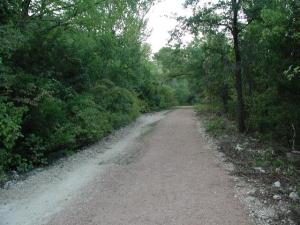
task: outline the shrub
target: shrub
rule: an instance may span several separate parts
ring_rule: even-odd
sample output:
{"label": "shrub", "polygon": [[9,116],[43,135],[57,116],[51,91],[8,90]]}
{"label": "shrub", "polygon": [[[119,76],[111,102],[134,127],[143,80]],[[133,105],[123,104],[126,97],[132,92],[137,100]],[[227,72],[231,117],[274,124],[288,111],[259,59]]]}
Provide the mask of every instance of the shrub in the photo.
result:
{"label": "shrub", "polygon": [[40,164],[47,164],[47,159],[45,153],[47,149],[44,140],[39,136],[35,134],[30,134],[25,138],[24,145],[25,149],[30,153],[29,157],[31,162],[35,165]]}
{"label": "shrub", "polygon": [[73,148],[76,142],[74,129],[67,116],[66,106],[65,102],[59,99],[52,96],[44,96],[40,101],[38,105],[34,107],[32,107],[25,121],[24,127],[24,131],[27,135],[25,136],[24,145],[28,148],[24,149],[18,149],[18,153],[29,160],[35,164],[43,164],[47,163],[46,158],[51,154],[56,151],[61,150],[65,148]]}
{"label": "shrub", "polygon": [[214,117],[210,119],[207,123],[207,131],[215,135],[219,135],[220,134],[226,129],[226,125],[224,119],[225,118],[219,117]]}
{"label": "shrub", "polygon": [[4,171],[7,170],[12,160],[12,151],[18,139],[22,137],[21,128],[23,115],[26,109],[25,108],[15,107],[13,103],[7,102],[5,98],[0,98],[0,180],[4,178]]}
{"label": "shrub", "polygon": [[164,109],[178,104],[176,97],[175,92],[172,88],[166,85],[162,85],[150,83],[143,87],[143,88],[140,94],[140,98],[141,98],[144,104],[143,108],[147,111]]}
{"label": "shrub", "polygon": [[104,110],[98,105],[94,102],[93,96],[87,94],[83,95],[79,95],[77,96],[69,102],[69,111],[70,109],[72,123],[74,124],[77,142],[80,146],[81,145],[98,140],[110,132],[111,132],[112,128],[109,119],[108,113],[104,112]]}
{"label": "shrub", "polygon": [[0,99],[0,134],[1,140],[0,138],[1,147],[2,147],[9,150],[13,148],[15,144],[17,139],[21,136],[22,136],[21,131],[22,117],[25,110],[24,108],[19,108],[14,106],[13,103],[7,102],[6,102],[2,99]]}
{"label": "shrub", "polygon": [[65,103],[61,100],[57,98],[50,96],[44,96],[38,103],[38,104],[31,107],[29,112],[25,119],[25,129],[31,131],[32,133],[36,132],[42,137],[46,137],[50,136],[54,129],[60,125],[65,123],[67,121],[65,107]]}
{"label": "shrub", "polygon": [[265,138],[270,140],[275,139],[280,142],[288,145],[291,138],[293,136],[292,125],[297,129],[299,126],[299,109],[298,111],[299,105],[298,103],[290,104],[288,102],[284,102],[280,103],[280,99],[278,98],[276,90],[272,89],[268,89],[261,93],[257,93],[252,96],[251,100],[248,98],[247,104],[248,112],[247,125],[251,131],[252,130],[259,131]]}
{"label": "shrub", "polygon": [[110,117],[113,128],[118,128],[127,124],[138,116],[140,112],[141,107],[140,109],[139,101],[136,95],[126,89],[118,87],[117,87],[110,89],[106,94],[103,99],[103,104],[108,111],[112,113]]}
{"label": "shrub", "polygon": [[177,101],[176,99],[175,92],[171,87],[164,85],[165,86],[161,86],[158,90],[158,95],[160,100],[159,104],[159,108],[164,109],[175,105],[179,103]]}

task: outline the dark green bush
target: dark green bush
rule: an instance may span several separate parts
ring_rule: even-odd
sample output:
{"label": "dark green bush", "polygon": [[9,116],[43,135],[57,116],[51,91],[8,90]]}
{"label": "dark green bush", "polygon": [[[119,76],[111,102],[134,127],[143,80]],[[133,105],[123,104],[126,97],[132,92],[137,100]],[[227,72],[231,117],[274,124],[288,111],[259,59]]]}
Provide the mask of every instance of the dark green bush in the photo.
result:
{"label": "dark green bush", "polygon": [[[299,126],[299,111],[298,113],[299,105],[296,103],[291,105],[288,101],[282,102],[278,97],[278,93],[273,89],[268,89],[261,93],[257,93],[246,101],[247,105],[247,110],[249,115],[247,118],[247,125],[250,130],[254,131],[258,131],[266,138],[270,140],[275,139],[280,142],[288,145],[293,135],[293,125],[296,130]],[[297,136],[294,138],[298,138]]]}
{"label": "dark green bush", "polygon": [[176,97],[175,92],[172,88],[166,85],[162,85],[158,90],[159,104],[159,108],[164,109],[178,104]]}
{"label": "dark green bush", "polygon": [[114,128],[118,128],[123,126],[127,124],[138,116],[140,112],[140,107],[138,99],[135,94],[132,93],[126,89],[117,87],[114,87],[107,92],[104,99],[103,104],[105,107],[107,111],[111,112],[110,117],[111,123]]}
{"label": "dark green bush", "polygon": [[141,96],[142,102],[141,104],[143,105],[144,111],[158,110],[167,108],[173,106],[177,105],[178,103],[175,92],[175,90],[170,87],[170,86],[151,83],[146,86],[143,88]]}
{"label": "dark green bush", "polygon": [[76,135],[76,138],[78,145],[81,145],[98,140],[112,131],[112,127],[109,120],[109,113],[105,112],[103,108],[95,103],[93,96],[87,94],[83,95],[79,95],[73,99],[69,103],[69,108],[70,112],[71,120],[74,126],[74,130]]}
{"label": "dark green bush", "polygon": [[32,107],[25,118],[23,128],[26,135],[23,142],[25,149],[21,148],[17,149],[17,153],[28,160],[35,165],[47,163],[47,158],[56,151],[67,148],[74,148],[76,141],[76,136],[75,131],[72,124],[67,116],[67,106],[65,102],[57,98],[50,96],[44,96],[39,101],[38,105]]}
{"label": "dark green bush", "polygon": [[23,136],[21,132],[22,124],[22,119],[23,115],[26,110],[25,108],[15,107],[13,103],[9,102],[4,98],[0,98],[0,179],[4,177],[4,171],[8,169],[12,161],[12,151],[15,146],[18,139]]}
{"label": "dark green bush", "polygon": [[[0,182],[5,171],[12,169],[24,172],[34,167],[46,164],[53,159],[71,153],[82,146],[97,141],[117,128],[124,126],[137,117],[141,111],[147,111],[164,107],[171,105],[173,94],[170,89],[160,87],[161,80],[156,70],[151,70],[157,66],[150,60],[150,49],[141,43],[144,27],[137,24],[144,24],[139,10],[143,10],[147,8],[142,1],[132,1],[129,8],[128,2],[124,1],[113,2],[109,1],[102,1],[98,4],[86,7],[80,2],[75,3],[70,7],[65,7],[65,3],[59,1],[45,2],[46,11],[41,7],[37,7],[41,2],[37,1],[36,4],[29,4],[28,15],[24,11],[23,5],[14,0],[5,1],[0,13],[0,148]],[[149,88],[155,90],[148,96],[145,91],[151,83],[156,83]],[[115,32],[116,27],[120,27],[120,32]],[[120,24],[126,25],[126,29],[121,28]],[[72,20],[66,15],[72,15]],[[80,13],[83,9],[85,16]],[[61,9],[59,14],[56,9]]]}

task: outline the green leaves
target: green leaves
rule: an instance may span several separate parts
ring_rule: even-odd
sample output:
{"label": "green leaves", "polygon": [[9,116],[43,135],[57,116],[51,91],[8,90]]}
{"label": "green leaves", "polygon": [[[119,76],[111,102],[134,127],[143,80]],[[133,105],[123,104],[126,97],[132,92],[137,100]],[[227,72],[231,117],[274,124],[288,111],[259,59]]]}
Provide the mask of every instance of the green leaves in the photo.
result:
{"label": "green leaves", "polygon": [[174,97],[172,91],[167,88],[160,88],[157,92],[158,97],[163,100],[150,104],[153,96],[147,96],[146,91],[153,82],[158,84],[160,79],[155,66],[150,60],[150,49],[142,45],[146,25],[144,17],[155,0],[126,0],[122,1],[100,0],[57,0],[49,1],[41,0],[31,1],[5,0],[0,2],[0,92],[1,96],[0,101],[0,181],[3,176],[3,171],[14,169],[24,172],[34,166],[47,164],[50,159],[69,153],[84,145],[99,140],[114,129],[127,124],[138,116],[141,110],[150,105],[147,110],[159,109],[171,104],[170,97]]}
{"label": "green leaves", "polygon": [[300,66],[293,67],[295,66],[292,65],[290,66],[289,67],[289,68],[283,72],[283,73],[289,81],[290,81],[297,76],[299,76],[300,74]]}
{"label": "green leaves", "polygon": [[[162,59],[166,58],[169,60],[162,60],[169,74],[178,72],[191,74],[188,85],[194,90],[194,96],[200,97],[202,102],[217,103],[223,103],[224,110],[230,118],[236,119],[237,115],[235,109],[238,102],[238,96],[244,95],[246,111],[246,122],[248,131],[258,131],[288,146],[295,139],[291,130],[291,123],[298,132],[300,128],[300,44],[299,37],[300,5],[299,1],[287,0],[269,1],[265,0],[215,1],[210,4],[203,4],[197,0],[186,0],[186,6],[193,9],[193,15],[188,18],[179,18],[181,29],[190,31],[195,35],[194,42],[187,47],[179,49],[187,55],[186,61],[180,61],[183,55],[161,54]],[[240,80],[241,86],[239,91],[235,92],[234,89],[237,84],[234,80],[234,72],[241,68],[242,75]],[[300,138],[297,136],[296,145],[300,147]],[[241,57],[241,61],[234,66],[234,61]],[[241,54],[237,54],[239,49]]]}
{"label": "green leaves", "polygon": [[16,107],[11,102],[7,102],[4,98],[0,98],[0,140],[1,138],[0,144],[0,148],[4,148],[4,150],[8,150],[9,151],[14,147],[16,142],[19,137],[22,137],[21,128],[23,115],[26,110],[26,108]]}

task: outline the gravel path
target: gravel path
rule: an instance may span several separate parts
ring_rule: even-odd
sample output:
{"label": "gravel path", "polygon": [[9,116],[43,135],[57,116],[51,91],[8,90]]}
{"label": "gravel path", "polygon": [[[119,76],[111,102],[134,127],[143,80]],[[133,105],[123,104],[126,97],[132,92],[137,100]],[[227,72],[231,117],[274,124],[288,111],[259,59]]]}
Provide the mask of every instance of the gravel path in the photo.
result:
{"label": "gravel path", "polygon": [[[130,134],[126,135],[112,145],[108,152],[109,156],[103,157],[104,153],[89,153],[93,156],[76,167],[71,167],[69,172],[46,188],[45,184],[36,184],[37,189],[41,192],[34,200],[23,200],[24,202],[11,199],[7,202],[5,207],[0,204],[0,217],[4,218],[0,224],[9,224],[86,225],[239,225],[250,225],[248,217],[239,201],[233,197],[234,193],[232,180],[224,168],[223,164],[209,147],[204,137],[200,134],[197,121],[192,109],[176,109],[165,117],[159,113],[154,119],[142,122],[134,127],[126,129]],[[20,192],[20,187],[13,190],[8,190],[10,196],[15,192]],[[66,179],[73,180],[67,185],[61,185]],[[51,196],[46,203],[42,196]],[[27,210],[38,203],[36,210]],[[26,199],[35,197],[28,194]],[[40,211],[38,207],[45,209]],[[160,119],[156,124],[152,124]],[[44,206],[49,203],[48,207]],[[44,187],[43,191],[40,187]],[[11,212],[8,216],[7,212]]]}

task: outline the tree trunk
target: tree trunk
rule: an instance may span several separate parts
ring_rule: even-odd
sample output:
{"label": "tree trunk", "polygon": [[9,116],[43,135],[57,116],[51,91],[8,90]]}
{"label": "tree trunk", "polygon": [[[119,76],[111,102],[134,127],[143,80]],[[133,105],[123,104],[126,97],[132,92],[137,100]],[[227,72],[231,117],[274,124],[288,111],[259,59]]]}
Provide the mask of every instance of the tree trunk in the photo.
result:
{"label": "tree trunk", "polygon": [[29,11],[31,0],[24,0],[22,3],[22,14],[23,18],[27,18],[29,15]]}
{"label": "tree trunk", "polygon": [[236,0],[232,0],[233,15],[232,32],[234,45],[235,61],[235,75],[236,81],[237,101],[237,113],[238,125],[238,129],[241,133],[245,131],[244,110],[243,92],[242,81],[241,61],[241,57],[239,43],[238,37],[239,33],[238,24],[238,12],[239,4]]}
{"label": "tree trunk", "polygon": [[222,88],[222,93],[221,95],[223,107],[223,112],[226,116],[228,112],[228,98],[229,100],[228,86],[226,85],[225,84]]}
{"label": "tree trunk", "polygon": [[40,11],[39,18],[42,19],[44,15],[46,6],[46,0],[41,0]]}
{"label": "tree trunk", "polygon": [[250,73],[250,71],[247,77],[247,80],[249,96],[252,96],[253,94],[253,90],[254,82]]}

